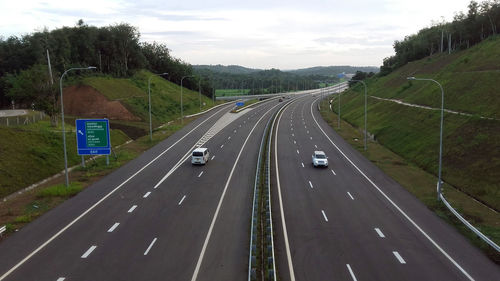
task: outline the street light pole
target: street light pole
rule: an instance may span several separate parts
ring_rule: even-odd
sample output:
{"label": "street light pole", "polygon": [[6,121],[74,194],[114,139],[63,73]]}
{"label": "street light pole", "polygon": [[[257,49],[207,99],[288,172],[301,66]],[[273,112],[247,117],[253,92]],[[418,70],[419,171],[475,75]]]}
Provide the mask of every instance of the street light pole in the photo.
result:
{"label": "street light pole", "polygon": [[201,113],[201,77],[200,77],[198,82],[200,83],[198,83],[199,89],[199,108]]}
{"label": "street light pole", "polygon": [[339,89],[337,90],[338,100],[338,127],[340,130],[341,122],[341,106],[340,108],[341,98],[340,86],[339,84]]}
{"label": "street light pole", "polygon": [[367,148],[367,88],[365,83],[361,80],[350,80],[353,81],[360,82],[364,85],[365,103],[364,109],[365,113],[364,120],[364,149],[366,152]]}
{"label": "street light pole", "polygon": [[409,80],[431,81],[437,84],[440,88],[442,97],[441,109],[440,128],[440,138],[439,157],[438,178],[437,190],[438,200],[438,202],[441,198],[440,199],[442,188],[442,182],[441,178],[442,168],[442,161],[443,139],[443,131],[444,109],[444,91],[442,86],[440,83],[433,79],[418,78],[412,77],[407,77],[408,81]]}
{"label": "street light pole", "polygon": [[69,71],[78,70],[87,70],[96,69],[96,67],[90,66],[91,67],[81,68],[71,68],[67,70],[61,75],[60,82],[60,95],[61,111],[62,125],[63,145],[64,154],[65,174],[65,182],[67,188],[69,185],[68,167],[66,142],[65,132],[64,113],[63,93],[62,84],[63,78]]}
{"label": "street light pole", "polygon": [[181,106],[180,104],[181,108],[181,124],[183,124],[183,79],[187,78],[188,77],[194,77],[194,75],[189,75],[187,76],[183,76],[181,79]]}
{"label": "street light pole", "polygon": [[151,107],[151,99],[150,82],[152,77],[156,75],[157,76],[168,75],[168,73],[162,73],[158,74],[154,74],[148,78],[148,98],[149,116],[149,125],[150,137],[150,141],[152,141],[152,124]]}

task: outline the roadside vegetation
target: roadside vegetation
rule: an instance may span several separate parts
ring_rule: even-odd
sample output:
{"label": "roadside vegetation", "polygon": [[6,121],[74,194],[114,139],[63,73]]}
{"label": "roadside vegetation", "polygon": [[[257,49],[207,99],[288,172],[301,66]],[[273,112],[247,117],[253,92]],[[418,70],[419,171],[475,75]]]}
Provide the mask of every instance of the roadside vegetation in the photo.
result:
{"label": "roadside vegetation", "polygon": [[[444,193],[454,207],[476,227],[498,244],[500,240],[500,148],[500,117],[498,113],[500,102],[498,91],[500,76],[500,36],[489,38],[469,49],[449,54],[439,54],[408,63],[385,76],[377,75],[364,79],[368,89],[367,128],[372,139],[369,143],[368,151],[363,151],[364,109],[364,86],[355,82],[349,91],[342,93],[340,98],[342,123],[341,128],[337,129],[338,98],[335,94],[329,97],[332,101],[332,112],[326,100],[322,108],[323,117],[351,144],[439,215],[454,225],[475,244],[484,250],[495,262],[500,263],[500,255],[463,226],[437,199],[436,188],[438,166],[441,92],[437,84],[427,81],[409,81],[405,77],[432,78],[441,83],[444,90],[444,108],[472,115],[445,113],[444,120],[442,177],[444,182]],[[429,106],[437,110],[418,108],[378,99],[373,97],[389,98],[413,104]]]}

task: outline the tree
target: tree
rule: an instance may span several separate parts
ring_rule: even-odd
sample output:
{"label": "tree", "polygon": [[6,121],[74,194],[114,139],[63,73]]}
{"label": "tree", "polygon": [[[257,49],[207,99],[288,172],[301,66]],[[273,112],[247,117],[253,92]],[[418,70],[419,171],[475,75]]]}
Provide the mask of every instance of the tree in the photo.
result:
{"label": "tree", "polygon": [[7,96],[16,102],[16,104],[21,104],[25,107],[33,106],[36,109],[44,112],[51,117],[51,121],[54,126],[57,124],[56,119],[58,111],[58,90],[57,83],[51,84],[48,72],[48,65],[36,64],[30,68],[22,71],[17,75],[8,75],[6,80],[7,80],[8,87]]}

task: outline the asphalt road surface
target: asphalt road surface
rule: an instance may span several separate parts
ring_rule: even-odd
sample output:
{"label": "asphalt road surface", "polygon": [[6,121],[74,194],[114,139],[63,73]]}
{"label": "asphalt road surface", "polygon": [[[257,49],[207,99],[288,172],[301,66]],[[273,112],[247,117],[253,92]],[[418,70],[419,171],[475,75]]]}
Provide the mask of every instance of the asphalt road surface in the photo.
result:
{"label": "asphalt road surface", "polygon": [[[255,169],[260,140],[267,120],[283,103],[273,100],[238,113],[236,119],[228,106],[207,113],[163,142],[22,229],[0,244],[0,280],[232,280],[240,280],[247,276],[250,219]],[[204,142],[203,146],[210,149],[210,160],[205,166],[191,166],[189,155],[195,145]]]}
{"label": "asphalt road surface", "polygon": [[[271,100],[237,114],[229,113],[229,105],[208,112],[153,148],[12,235],[0,244],[0,280],[224,280],[247,280],[250,222],[255,171],[260,142],[265,125],[273,113],[286,106],[278,122],[274,145],[272,201],[277,267],[280,280],[500,280],[500,269],[452,228],[431,212],[426,207],[347,144],[322,120],[317,109],[317,96],[308,95],[282,102]],[[191,166],[189,154],[197,144],[210,149],[210,161],[204,166]],[[324,150],[329,157],[329,168],[312,168],[311,155],[314,150]]]}
{"label": "asphalt road surface", "polygon": [[[280,280],[500,280],[500,269],[455,230],[427,209],[424,205],[352,148],[321,118],[317,106],[318,97],[298,100],[285,109],[279,120],[275,143],[276,163],[274,173],[275,179],[273,193],[273,220],[275,224],[275,241]],[[311,161],[313,150],[322,150],[326,152],[329,162],[328,168],[314,168]]]}

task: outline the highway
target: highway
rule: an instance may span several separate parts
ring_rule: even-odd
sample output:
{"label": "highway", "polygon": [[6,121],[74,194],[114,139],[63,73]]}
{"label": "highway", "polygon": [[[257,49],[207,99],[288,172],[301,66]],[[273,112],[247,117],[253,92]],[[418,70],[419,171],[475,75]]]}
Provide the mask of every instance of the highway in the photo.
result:
{"label": "highway", "polygon": [[[0,280],[50,280],[61,281],[86,280],[247,280],[251,214],[254,180],[259,147],[265,125],[274,113],[284,107],[276,122],[272,155],[272,204],[277,271],[280,280],[500,280],[500,269],[455,230],[439,218],[402,187],[353,149],[330,128],[320,116],[317,107],[320,95],[296,95],[282,102],[270,100],[236,114],[230,112],[232,105],[223,106],[206,113],[148,151],[23,228],[0,243]],[[210,161],[204,166],[192,166],[189,157],[193,148],[200,145],[210,149]],[[329,158],[329,168],[313,168],[311,162],[313,150],[324,150]]]}
{"label": "highway", "polygon": [[[500,269],[454,229],[428,210],[424,205],[345,142],[321,117],[317,108],[318,96],[305,99],[299,99],[284,110],[278,121],[275,143],[274,187],[272,195],[273,217],[275,224],[275,241],[280,280],[500,280]],[[311,157],[314,150],[324,150],[329,158],[329,168],[313,168]]]}
{"label": "highway", "polygon": [[[158,145],[22,229],[0,244],[0,280],[232,280],[238,280],[247,275],[250,219],[254,177],[259,144],[266,122],[283,103],[273,100],[236,114],[228,113],[232,106],[227,106],[207,113]],[[189,155],[196,144],[210,148],[210,160],[205,166],[191,166]]]}

